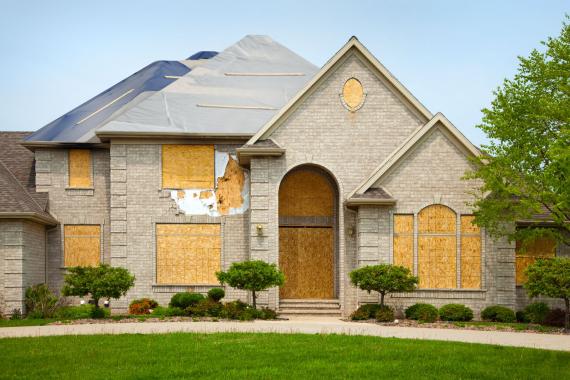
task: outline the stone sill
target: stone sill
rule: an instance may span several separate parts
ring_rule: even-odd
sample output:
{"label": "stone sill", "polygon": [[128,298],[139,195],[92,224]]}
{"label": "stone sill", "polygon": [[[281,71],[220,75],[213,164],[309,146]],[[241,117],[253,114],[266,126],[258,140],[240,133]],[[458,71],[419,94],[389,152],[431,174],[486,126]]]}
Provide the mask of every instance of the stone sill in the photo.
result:
{"label": "stone sill", "polygon": [[67,195],[76,196],[93,196],[94,194],[94,188],[65,188],[65,191]]}
{"label": "stone sill", "polygon": [[152,284],[152,293],[170,293],[187,292],[191,292],[204,293],[213,288],[222,287],[221,285],[215,285],[217,284],[209,285],[205,284],[187,285],[168,285]]}
{"label": "stone sill", "polygon": [[447,299],[486,299],[486,290],[455,289],[421,289],[413,292],[405,293],[398,293],[390,294],[391,298],[424,298]]}

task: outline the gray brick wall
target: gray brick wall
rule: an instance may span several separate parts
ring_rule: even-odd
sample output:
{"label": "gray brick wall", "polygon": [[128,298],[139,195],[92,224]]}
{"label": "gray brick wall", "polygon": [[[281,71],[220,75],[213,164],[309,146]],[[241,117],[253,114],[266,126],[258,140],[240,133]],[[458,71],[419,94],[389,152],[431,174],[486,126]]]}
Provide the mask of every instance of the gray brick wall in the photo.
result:
{"label": "gray brick wall", "polygon": [[102,236],[101,244],[102,250],[102,262],[110,263],[110,248],[109,244],[110,236],[110,160],[109,149],[92,149],[92,167],[93,189],[72,189],[68,187],[68,149],[37,149],[35,153],[36,163],[36,181],[37,191],[49,193],[48,211],[61,223],[48,231],[48,271],[47,282],[53,292],[60,292],[63,282],[64,269],[63,260],[63,226],[67,224],[96,224],[101,226]]}
{"label": "gray brick wall", "polygon": [[45,241],[45,231],[44,226],[33,222],[22,220],[0,220],[0,314],[9,314],[15,309],[25,312],[24,300],[26,287],[45,282],[45,256],[46,252]]}

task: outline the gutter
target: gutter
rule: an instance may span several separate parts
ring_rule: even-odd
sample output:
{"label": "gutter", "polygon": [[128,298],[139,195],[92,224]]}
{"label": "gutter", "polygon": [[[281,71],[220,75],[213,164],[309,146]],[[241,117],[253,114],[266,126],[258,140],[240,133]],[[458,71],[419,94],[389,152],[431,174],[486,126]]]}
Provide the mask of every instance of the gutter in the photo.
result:
{"label": "gutter", "polygon": [[350,198],[345,201],[345,205],[348,207],[355,207],[367,205],[388,206],[394,205],[398,202],[394,199],[384,199],[362,198]]}
{"label": "gutter", "polygon": [[0,212],[0,219],[21,219],[30,220],[42,224],[52,226],[58,225],[60,223],[52,217],[44,215],[34,212]]}
{"label": "gutter", "polygon": [[274,157],[278,157],[284,155],[287,149],[274,147],[270,148],[254,148],[246,147],[248,148],[241,147],[243,148],[236,148],[237,157],[240,164],[249,164],[251,157],[268,157],[266,156]]}

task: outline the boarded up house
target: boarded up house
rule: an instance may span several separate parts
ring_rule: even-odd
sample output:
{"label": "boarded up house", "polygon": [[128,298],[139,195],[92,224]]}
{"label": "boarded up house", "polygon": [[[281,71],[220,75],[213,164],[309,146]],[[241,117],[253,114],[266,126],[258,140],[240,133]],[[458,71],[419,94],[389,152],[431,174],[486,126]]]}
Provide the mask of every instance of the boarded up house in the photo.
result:
{"label": "boarded up house", "polygon": [[[183,61],[157,61],[29,136],[5,133],[0,139],[3,149],[0,159],[0,266],[0,312],[23,307],[23,290],[32,283],[45,282],[56,292],[61,288],[66,266],[106,264],[128,268],[136,277],[136,284],[126,297],[111,304],[114,312],[125,312],[130,299],[150,296],[165,305],[176,291],[206,292],[218,284],[214,273],[238,261],[257,259],[278,264],[287,276],[285,286],[261,293],[259,303],[283,312],[349,315],[359,304],[378,301],[378,295],[359,292],[348,282],[348,273],[356,268],[381,262],[406,266],[421,279],[417,292],[390,295],[388,302],[400,308],[416,302],[465,304],[478,311],[491,303],[517,308],[528,302],[522,287],[522,269],[538,257],[569,253],[544,241],[517,258],[515,243],[494,240],[474,224],[469,193],[478,184],[460,179],[472,167],[468,158],[481,153],[440,113],[432,114],[354,37],[320,69],[266,36],[248,36],[221,52],[201,52]],[[247,301],[248,294],[227,288],[227,298]]]}

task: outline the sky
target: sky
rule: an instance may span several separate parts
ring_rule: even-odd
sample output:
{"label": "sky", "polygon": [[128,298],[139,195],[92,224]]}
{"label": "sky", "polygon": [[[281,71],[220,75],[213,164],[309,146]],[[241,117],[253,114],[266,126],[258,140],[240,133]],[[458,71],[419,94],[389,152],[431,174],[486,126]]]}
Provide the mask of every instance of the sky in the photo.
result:
{"label": "sky", "polygon": [[477,146],[488,140],[475,126],[481,122],[481,109],[489,106],[495,89],[506,79],[515,75],[519,56],[526,56],[549,36],[558,36],[566,13],[570,13],[570,0],[493,0],[463,1],[459,0],[343,1],[165,1],[60,1],[0,0],[0,130],[36,130],[155,60],[181,60],[200,50],[222,50],[248,34],[266,34],[320,67],[354,34],[432,113],[442,112]]}

